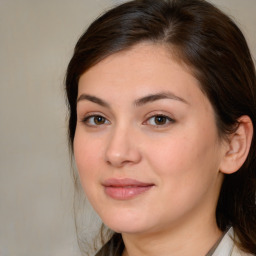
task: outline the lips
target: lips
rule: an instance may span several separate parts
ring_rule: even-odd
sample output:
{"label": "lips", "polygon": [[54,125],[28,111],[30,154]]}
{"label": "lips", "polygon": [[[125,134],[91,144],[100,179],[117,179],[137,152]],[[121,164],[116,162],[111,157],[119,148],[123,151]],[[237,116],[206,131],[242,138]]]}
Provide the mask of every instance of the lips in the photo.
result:
{"label": "lips", "polygon": [[105,193],[110,197],[117,200],[128,200],[134,198],[151,189],[154,185],[155,184],[142,182],[132,179],[107,179],[103,184]]}

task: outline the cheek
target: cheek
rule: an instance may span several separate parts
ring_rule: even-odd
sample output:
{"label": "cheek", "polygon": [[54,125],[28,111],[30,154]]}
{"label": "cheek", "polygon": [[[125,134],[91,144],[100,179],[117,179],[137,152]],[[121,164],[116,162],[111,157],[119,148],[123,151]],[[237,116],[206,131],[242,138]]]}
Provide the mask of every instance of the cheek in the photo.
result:
{"label": "cheek", "polygon": [[74,155],[76,164],[80,178],[81,183],[86,193],[88,189],[88,187],[90,187],[97,182],[97,177],[102,169],[100,166],[100,164],[102,160],[102,155],[103,155],[101,151],[102,147],[102,143],[100,139],[95,139],[91,140],[89,136],[83,136],[78,130],[75,135],[74,142]]}
{"label": "cheek", "polygon": [[[151,153],[151,166],[157,176],[159,187],[161,187],[161,197],[163,202],[168,202],[168,211],[166,208],[166,204],[159,203],[157,206],[161,213],[165,214],[166,212],[179,215],[182,214],[201,202],[206,195],[212,193],[209,191],[216,191],[216,185],[218,174],[218,156],[215,151],[213,141],[206,140],[206,139],[198,141],[196,133],[193,138],[189,137],[177,137],[169,142],[158,144],[158,148]],[[175,205],[175,210],[173,209],[173,205]]]}
{"label": "cheek", "polygon": [[148,151],[148,158],[154,168],[162,179],[163,180],[167,180],[178,185],[180,181],[182,184],[193,183],[198,183],[210,176],[216,174],[218,170],[218,153],[216,150],[216,144],[214,132],[210,132],[206,135],[199,132],[193,131],[191,128],[188,132],[183,131],[182,135],[177,133],[173,137],[171,136],[167,139],[160,140],[156,143],[152,143],[153,147]]}
{"label": "cheek", "polygon": [[161,138],[157,141],[152,141],[149,145],[145,147],[146,154],[149,162],[159,171],[167,174],[171,172],[178,172],[180,168],[181,170],[183,165],[191,161],[195,157],[191,154],[195,152],[191,150],[193,148],[192,143],[187,137],[183,136],[176,135],[174,136],[170,136]]}

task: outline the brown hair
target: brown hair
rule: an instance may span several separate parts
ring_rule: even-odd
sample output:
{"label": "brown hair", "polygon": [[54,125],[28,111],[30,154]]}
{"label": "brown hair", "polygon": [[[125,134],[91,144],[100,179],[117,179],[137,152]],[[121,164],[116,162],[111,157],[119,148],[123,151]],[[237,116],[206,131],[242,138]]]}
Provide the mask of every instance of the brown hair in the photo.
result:
{"label": "brown hair", "polygon": [[85,71],[103,59],[112,54],[129,48],[141,42],[147,41],[163,44],[176,53],[179,58],[189,66],[200,83],[201,89],[209,99],[215,111],[216,121],[220,136],[224,136],[234,131],[239,117],[246,114],[251,118],[254,128],[254,133],[249,155],[240,170],[225,177],[220,194],[216,212],[217,224],[222,231],[232,225],[239,239],[239,247],[247,252],[256,253],[256,206],[255,202],[256,184],[256,82],[255,69],[252,58],[245,39],[240,30],[230,18],[207,1],[199,0],[135,0],[123,4],[112,9],[93,22],[77,43],[67,70],[66,81],[66,90],[69,107],[69,134],[70,144],[72,149],[77,120],[76,111],[76,103],[78,88],[78,80]]}

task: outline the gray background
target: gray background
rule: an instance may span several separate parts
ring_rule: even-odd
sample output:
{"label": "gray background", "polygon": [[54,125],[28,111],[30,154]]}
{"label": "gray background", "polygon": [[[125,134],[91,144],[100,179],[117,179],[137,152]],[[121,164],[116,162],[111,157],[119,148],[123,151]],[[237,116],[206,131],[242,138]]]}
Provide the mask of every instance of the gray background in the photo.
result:
{"label": "gray background", "polygon": [[[73,190],[66,139],[66,110],[64,98],[63,83],[66,66],[71,56],[75,42],[86,27],[95,17],[118,1],[104,0],[48,0],[44,1],[34,0],[0,0],[0,167],[0,256],[79,256],[73,224],[72,201]],[[220,7],[235,18],[247,38],[254,57],[256,56],[256,0],[212,0]]]}

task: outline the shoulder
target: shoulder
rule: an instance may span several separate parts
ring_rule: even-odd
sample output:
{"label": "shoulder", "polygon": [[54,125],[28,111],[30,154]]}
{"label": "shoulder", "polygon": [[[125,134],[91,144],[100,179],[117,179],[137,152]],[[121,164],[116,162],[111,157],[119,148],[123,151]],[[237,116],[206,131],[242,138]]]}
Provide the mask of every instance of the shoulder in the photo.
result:
{"label": "shoulder", "polygon": [[235,237],[234,231],[232,227],[231,227],[221,241],[219,245],[216,249],[212,256],[253,256],[252,254],[246,253],[242,251],[236,246],[234,241]]}

